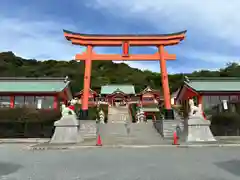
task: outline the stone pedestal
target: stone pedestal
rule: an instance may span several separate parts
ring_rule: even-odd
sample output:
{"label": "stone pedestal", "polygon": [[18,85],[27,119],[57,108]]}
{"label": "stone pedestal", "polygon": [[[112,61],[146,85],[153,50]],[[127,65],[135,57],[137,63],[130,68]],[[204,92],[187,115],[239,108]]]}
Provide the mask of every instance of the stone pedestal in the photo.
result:
{"label": "stone pedestal", "polygon": [[59,120],[54,123],[55,129],[54,135],[53,136],[50,141],[50,143],[78,143],[83,141],[83,139],[80,134],[79,131],[79,122],[76,117],[75,115],[65,115]]}
{"label": "stone pedestal", "polygon": [[197,142],[195,143],[202,142],[215,142],[216,140],[213,135],[210,129],[210,122],[209,120],[205,120],[203,117],[199,116],[193,116],[189,117],[187,124],[188,131],[187,134],[186,142],[191,143]]}
{"label": "stone pedestal", "polygon": [[190,111],[189,114],[189,118],[188,118],[186,126],[187,126],[187,135],[186,142],[189,143],[197,143],[202,142],[200,143],[207,142],[216,142],[216,140],[213,135],[210,129],[210,121],[205,119],[203,116],[202,108],[202,104],[198,104],[198,107],[194,105],[194,103],[193,99],[190,99],[189,102]]}

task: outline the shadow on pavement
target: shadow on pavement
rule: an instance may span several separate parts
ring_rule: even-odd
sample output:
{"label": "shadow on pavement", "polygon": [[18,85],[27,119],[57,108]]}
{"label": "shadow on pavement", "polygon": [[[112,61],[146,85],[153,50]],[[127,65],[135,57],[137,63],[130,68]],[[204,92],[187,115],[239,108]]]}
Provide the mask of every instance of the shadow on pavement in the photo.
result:
{"label": "shadow on pavement", "polygon": [[239,170],[240,164],[240,160],[229,160],[231,161],[219,162],[215,163],[215,165],[225,170],[226,171],[227,171],[237,176],[240,176],[240,172]]}
{"label": "shadow on pavement", "polygon": [[10,163],[2,162],[0,162],[0,177],[4,175],[8,175],[17,171],[24,166],[22,166],[22,165]]}

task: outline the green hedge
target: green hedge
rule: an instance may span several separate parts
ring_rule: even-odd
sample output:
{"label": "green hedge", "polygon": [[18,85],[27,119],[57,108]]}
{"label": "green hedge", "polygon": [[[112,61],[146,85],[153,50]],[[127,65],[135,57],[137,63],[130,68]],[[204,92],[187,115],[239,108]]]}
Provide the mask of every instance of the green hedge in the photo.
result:
{"label": "green hedge", "polygon": [[0,122],[53,122],[60,119],[61,117],[61,113],[59,110],[51,109],[47,110],[43,109],[38,110],[38,109],[31,108],[27,108],[23,107],[24,108],[12,108],[14,109],[6,108],[0,108]]}
{"label": "green hedge", "polygon": [[51,138],[54,132],[54,122],[60,119],[61,115],[60,111],[51,109],[52,110],[45,110],[43,109],[39,110],[31,108],[27,108],[23,107],[24,108],[16,108],[12,109],[6,108],[0,108],[0,138]]}
{"label": "green hedge", "polygon": [[212,115],[210,121],[211,119],[211,129],[214,135],[217,136],[239,136],[240,134],[240,115],[236,113],[224,112],[226,113],[220,113],[214,114]]}
{"label": "green hedge", "polygon": [[225,113],[221,113],[213,114],[211,117],[211,124],[214,125],[219,125],[229,127],[239,127],[240,129],[240,115],[236,113],[231,113],[227,112]]}

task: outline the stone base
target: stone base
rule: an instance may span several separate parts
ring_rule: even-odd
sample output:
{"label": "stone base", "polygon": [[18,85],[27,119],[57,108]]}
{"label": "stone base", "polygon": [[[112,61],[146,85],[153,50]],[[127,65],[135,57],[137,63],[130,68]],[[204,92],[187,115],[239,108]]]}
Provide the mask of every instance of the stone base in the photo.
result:
{"label": "stone base", "polygon": [[58,122],[57,120],[54,124],[55,126],[55,131],[53,137],[51,138],[50,143],[78,143],[83,141],[83,139],[80,134],[79,131],[79,122],[76,117],[75,115],[66,115],[68,116],[63,116]]}
{"label": "stone base", "polygon": [[187,135],[186,142],[190,143],[199,142],[216,142],[216,140],[213,135],[210,129],[210,121],[208,120],[206,120],[200,117],[190,117],[188,121],[188,130]]}

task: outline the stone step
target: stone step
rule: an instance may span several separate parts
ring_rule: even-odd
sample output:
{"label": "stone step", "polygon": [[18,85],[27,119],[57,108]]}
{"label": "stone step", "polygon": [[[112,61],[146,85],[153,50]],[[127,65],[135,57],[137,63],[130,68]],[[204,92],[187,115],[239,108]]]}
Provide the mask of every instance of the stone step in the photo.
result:
{"label": "stone step", "polygon": [[162,121],[163,125],[163,135],[165,138],[169,138],[173,137],[173,134],[175,130],[176,132],[176,128],[178,124],[180,128],[183,129],[183,125],[180,120],[164,120]]}
{"label": "stone step", "polygon": [[80,133],[83,137],[84,138],[96,137],[96,122],[94,121],[84,121],[86,122],[82,121],[84,122],[80,122]]}

